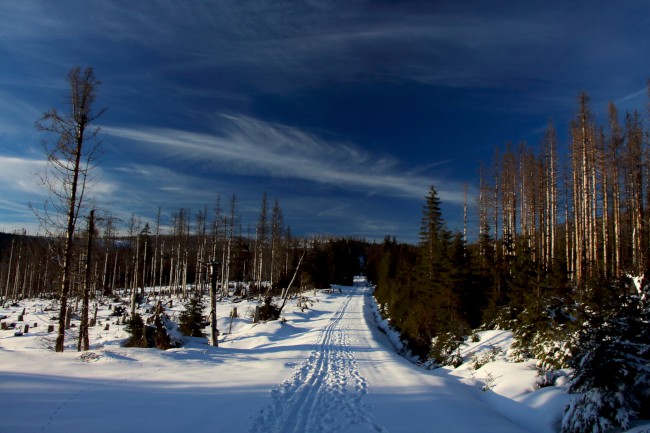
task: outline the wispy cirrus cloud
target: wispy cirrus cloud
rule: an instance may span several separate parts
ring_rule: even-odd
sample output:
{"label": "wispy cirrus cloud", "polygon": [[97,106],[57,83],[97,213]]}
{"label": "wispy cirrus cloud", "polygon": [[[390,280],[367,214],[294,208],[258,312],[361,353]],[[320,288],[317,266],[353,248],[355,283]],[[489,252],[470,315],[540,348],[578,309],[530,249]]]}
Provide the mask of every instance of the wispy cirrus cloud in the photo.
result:
{"label": "wispy cirrus cloud", "polygon": [[[113,48],[126,45],[140,53],[155,53],[160,61],[153,66],[171,76],[202,68],[220,71],[222,77],[270,90],[282,91],[326,80],[346,80],[368,77],[415,80],[436,85],[492,85],[518,65],[533,74],[541,67],[530,60],[542,52],[547,56],[556,56],[556,50],[547,49],[550,43],[558,48],[574,40],[567,34],[572,28],[540,2],[529,6],[537,13],[511,8],[501,11],[478,4],[459,6],[453,3],[417,1],[410,7],[372,2],[315,2],[265,1],[188,3],[168,0],[130,4],[117,1],[79,3],[63,0],[54,4],[25,2],[0,9],[0,36],[11,50],[34,52],[47,58],[49,63],[64,64],[91,54],[75,46],[80,34]],[[57,48],[40,46],[46,36],[56,38]],[[176,53],[183,61],[165,61],[169,53]],[[506,55],[515,49],[518,56]]]}
{"label": "wispy cirrus cloud", "polygon": [[18,196],[22,195],[27,196],[42,195],[44,192],[38,181],[37,173],[41,172],[46,167],[46,162],[44,158],[40,159],[36,159],[14,156],[0,155],[0,190],[5,191],[5,195],[9,193],[13,196]]}
{"label": "wispy cirrus cloud", "polygon": [[[413,81],[430,86],[469,88],[511,88],[534,95],[537,106],[548,98],[576,93],[575,86],[590,87],[594,72],[602,73],[615,65],[621,68],[649,48],[648,38],[627,39],[624,34],[631,17],[640,20],[631,27],[646,28],[645,2],[637,0],[615,5],[598,1],[598,7],[572,2],[550,6],[545,2],[535,1],[498,7],[481,2],[361,2],[339,1],[325,2],[253,1],[184,2],[161,0],[131,4],[115,1],[81,3],[71,0],[62,0],[56,3],[28,2],[0,4],[0,52],[7,49],[16,65],[14,80],[28,72],[39,72],[38,86],[50,77],[53,64],[59,74],[71,65],[90,61],[95,63],[105,81],[114,93],[131,94],[127,84],[137,79],[158,92],[179,95],[177,103],[190,94],[198,98],[208,95],[232,105],[265,92],[281,94],[330,83],[372,80]],[[624,83],[638,82],[645,69],[627,66]],[[113,70],[114,57],[131,66]],[[585,33],[584,21],[603,31]],[[78,40],[89,40],[93,44],[78,44]],[[578,61],[567,62],[568,56]]]}
{"label": "wispy cirrus cloud", "polygon": [[227,115],[223,117],[222,130],[218,135],[157,128],[151,129],[105,126],[101,128],[105,134],[138,143],[146,147],[157,157],[215,167],[227,172],[242,175],[304,180],[351,190],[386,196],[408,197],[420,199],[425,196],[431,184],[436,184],[442,199],[454,203],[461,203],[463,199],[462,188],[453,182],[422,174],[419,167],[414,168],[404,167],[393,157],[373,154],[352,144],[325,140],[313,134],[294,127],[270,123],[242,116]]}
{"label": "wispy cirrus cloud", "polygon": [[46,166],[45,160],[3,155],[0,154],[0,231],[11,232],[24,229],[34,232],[38,231],[38,226],[33,213],[29,208],[28,203],[32,201],[44,200],[45,191],[41,189],[35,174]]}

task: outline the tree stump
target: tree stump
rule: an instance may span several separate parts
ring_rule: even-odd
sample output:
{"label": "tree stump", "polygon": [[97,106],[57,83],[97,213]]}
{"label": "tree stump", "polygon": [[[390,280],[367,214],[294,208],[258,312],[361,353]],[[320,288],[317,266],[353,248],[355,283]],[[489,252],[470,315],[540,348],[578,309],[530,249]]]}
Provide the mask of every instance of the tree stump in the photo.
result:
{"label": "tree stump", "polygon": [[255,323],[259,323],[260,317],[260,307],[258,304],[256,307],[255,305],[254,322]]}
{"label": "tree stump", "polygon": [[29,324],[25,324],[24,326],[23,333],[26,334],[29,332]]}
{"label": "tree stump", "polygon": [[108,331],[110,326],[111,325],[107,323],[104,328],[104,331]]}
{"label": "tree stump", "polygon": [[47,332],[50,333],[54,331],[54,325],[51,324],[49,325],[48,326]]}
{"label": "tree stump", "polygon": [[8,329],[8,324],[5,322],[1,322],[0,327],[3,330],[8,330],[9,328]]}
{"label": "tree stump", "polygon": [[231,316],[233,318],[237,318],[238,316],[238,314],[237,307],[233,307],[232,309]]}
{"label": "tree stump", "polygon": [[19,314],[21,315],[18,315],[17,321],[21,322],[22,321],[24,320],[24,314]]}

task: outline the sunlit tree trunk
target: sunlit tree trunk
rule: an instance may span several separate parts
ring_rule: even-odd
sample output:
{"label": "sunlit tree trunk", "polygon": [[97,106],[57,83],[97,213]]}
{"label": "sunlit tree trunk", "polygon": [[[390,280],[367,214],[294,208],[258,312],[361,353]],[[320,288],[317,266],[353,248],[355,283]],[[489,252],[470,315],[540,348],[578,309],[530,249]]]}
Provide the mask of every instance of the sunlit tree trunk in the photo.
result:
{"label": "sunlit tree trunk", "polygon": [[89,304],[91,280],[91,266],[95,225],[94,224],[94,210],[91,210],[88,219],[87,242],[84,277],[83,284],[83,295],[81,315],[81,321],[79,331],[78,351],[85,351],[89,350]]}

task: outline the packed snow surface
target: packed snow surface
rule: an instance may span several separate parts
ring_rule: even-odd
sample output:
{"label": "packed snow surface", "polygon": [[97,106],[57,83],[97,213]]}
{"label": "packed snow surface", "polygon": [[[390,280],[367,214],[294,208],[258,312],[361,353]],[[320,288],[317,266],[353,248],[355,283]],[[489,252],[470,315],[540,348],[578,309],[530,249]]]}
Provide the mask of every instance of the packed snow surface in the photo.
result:
{"label": "packed snow surface", "polygon": [[[534,362],[514,364],[506,361],[504,356],[513,337],[506,331],[481,332],[479,341],[465,345],[462,354],[467,362],[456,369],[446,368],[429,371],[417,366],[396,353],[388,335],[378,329],[376,310],[369,286],[353,286],[329,293],[309,292],[308,308],[298,308],[294,301],[285,308],[283,320],[254,325],[249,317],[254,304],[221,302],[218,306],[220,347],[210,347],[204,338],[190,338],[184,347],[166,351],[121,347],[127,333],[108,309],[99,311],[100,325],[91,328],[91,351],[76,352],[74,327],[64,354],[49,350],[55,336],[45,331],[55,311],[47,309],[51,301],[31,301],[0,311],[10,323],[26,308],[20,327],[30,323],[30,331],[18,337],[13,330],[0,330],[0,432],[150,432],[299,433],[368,432],[386,433],[453,432],[522,432],[545,433],[557,431],[567,396],[562,385],[536,389]],[[240,318],[230,319],[229,313],[236,305]]]}

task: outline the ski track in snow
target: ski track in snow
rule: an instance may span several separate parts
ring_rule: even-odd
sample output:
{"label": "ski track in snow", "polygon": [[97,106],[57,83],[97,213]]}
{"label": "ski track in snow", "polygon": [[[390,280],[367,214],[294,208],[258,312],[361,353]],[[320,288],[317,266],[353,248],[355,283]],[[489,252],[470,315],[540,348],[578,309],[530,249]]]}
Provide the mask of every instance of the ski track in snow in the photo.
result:
{"label": "ski track in snow", "polygon": [[270,405],[263,409],[251,428],[250,433],[302,433],[306,432],[325,433],[335,433],[359,424],[369,426],[378,433],[387,433],[386,429],[376,423],[369,407],[363,400],[368,391],[367,380],[359,371],[346,328],[346,322],[343,318],[349,308],[355,292],[352,292],[342,308],[336,312],[320,333],[318,340],[306,361],[296,368],[290,377],[271,392]]}

